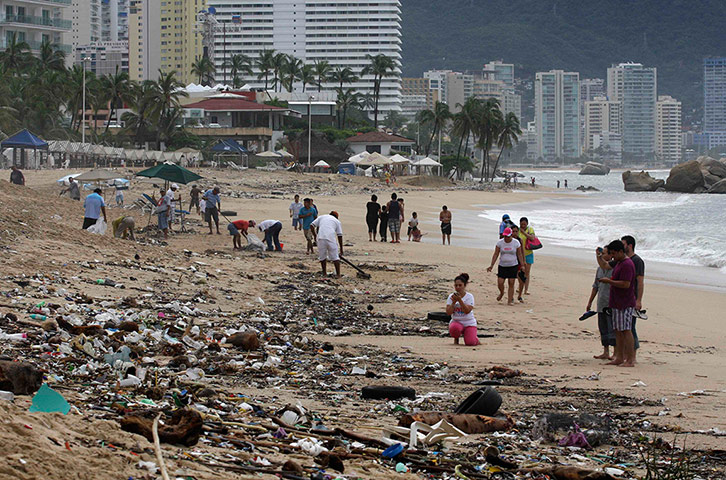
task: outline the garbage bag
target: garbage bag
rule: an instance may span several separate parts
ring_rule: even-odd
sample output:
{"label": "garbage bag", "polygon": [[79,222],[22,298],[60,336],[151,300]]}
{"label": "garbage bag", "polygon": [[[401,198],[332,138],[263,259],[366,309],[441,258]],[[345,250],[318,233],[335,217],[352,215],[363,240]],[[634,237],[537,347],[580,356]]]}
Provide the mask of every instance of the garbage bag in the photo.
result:
{"label": "garbage bag", "polygon": [[265,246],[261,240],[255,235],[250,233],[247,236],[248,245],[245,247],[245,250],[262,252],[265,250]]}
{"label": "garbage bag", "polygon": [[105,221],[101,218],[99,218],[96,223],[88,228],[87,230],[92,233],[101,235],[105,235],[107,229],[107,225]]}

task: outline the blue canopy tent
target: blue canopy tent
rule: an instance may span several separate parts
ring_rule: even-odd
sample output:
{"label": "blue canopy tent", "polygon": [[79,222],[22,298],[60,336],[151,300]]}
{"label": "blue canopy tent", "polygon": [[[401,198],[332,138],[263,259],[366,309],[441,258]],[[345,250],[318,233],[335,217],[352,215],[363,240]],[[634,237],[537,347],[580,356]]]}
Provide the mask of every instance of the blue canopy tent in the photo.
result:
{"label": "blue canopy tent", "polygon": [[222,139],[210,149],[214,156],[215,157],[232,156],[239,157],[241,165],[248,166],[247,162],[249,151],[243,146],[233,139]]}
{"label": "blue canopy tent", "polygon": [[[41,156],[39,164],[42,163],[42,151],[48,152],[48,143],[32,133],[29,130],[25,129],[0,142],[0,146],[3,150],[9,148],[13,148],[13,154],[12,165],[21,165],[21,168],[27,168],[27,157],[25,153],[25,150],[41,151]],[[17,151],[20,150],[20,162],[17,161]]]}

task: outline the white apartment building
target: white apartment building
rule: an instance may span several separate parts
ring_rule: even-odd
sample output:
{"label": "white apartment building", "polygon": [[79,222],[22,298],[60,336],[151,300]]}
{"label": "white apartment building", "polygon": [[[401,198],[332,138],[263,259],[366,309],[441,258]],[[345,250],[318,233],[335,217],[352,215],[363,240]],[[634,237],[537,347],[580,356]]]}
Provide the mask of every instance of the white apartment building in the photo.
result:
{"label": "white apartment building", "polygon": [[77,47],[74,60],[76,64],[82,64],[84,58],[90,59],[85,63],[87,70],[94,72],[97,77],[108,75],[113,75],[118,72],[129,72],[129,48],[127,40],[117,42],[95,42],[91,44]]}
{"label": "white apartment building", "polygon": [[682,154],[682,148],[681,123],[682,109],[681,102],[669,96],[659,96],[656,105],[656,154],[659,160],[666,163],[673,164],[680,162]]}
{"label": "white apartment building", "polygon": [[[222,24],[216,29],[214,62],[217,68],[216,81],[222,81],[224,59],[236,54],[244,54],[255,60],[264,49],[273,49],[277,52],[293,55],[308,64],[325,60],[334,67],[349,67],[359,76],[362,69],[370,63],[365,56],[383,54],[394,59],[396,68],[392,76],[383,78],[379,103],[379,118],[384,118],[387,111],[401,111],[401,5],[399,0],[293,0],[208,0],[207,5],[216,11],[216,20]],[[368,74],[350,86],[359,93],[372,94],[374,78]],[[265,87],[257,77],[243,79],[253,87]],[[333,91],[337,85],[325,84],[324,90]],[[229,28],[221,28],[225,23]]]}
{"label": "white apartment building", "polygon": [[622,162],[622,135],[619,133],[615,133],[607,131],[602,132],[594,135],[592,140],[594,149],[598,151],[595,157],[608,165],[620,165]]}
{"label": "white apartment building", "polygon": [[64,40],[65,35],[71,31],[72,23],[68,18],[69,12],[70,0],[0,0],[0,49],[5,49],[10,38],[14,35],[16,39],[27,43],[33,53],[37,53],[43,41],[49,41],[71,57],[72,48]]}
{"label": "white apartment building", "polygon": [[129,11],[129,60],[129,77],[133,80],[139,81],[148,80],[154,80],[158,78],[158,72],[161,67],[161,21],[160,0],[130,0]]}
{"label": "white apartment building", "polygon": [[450,70],[432,70],[424,72],[423,77],[429,80],[430,89],[436,91],[439,101],[447,103],[447,97],[448,93],[447,84],[447,75],[450,73],[454,73]]}
{"label": "white apartment building", "polygon": [[73,25],[71,42],[74,50],[81,46],[89,45],[96,42],[116,42],[128,40],[128,24],[129,0],[72,0],[71,10]]}
{"label": "white apartment building", "polygon": [[655,148],[657,84],[657,73],[655,67],[646,67],[638,63],[620,63],[607,69],[607,95],[611,100],[622,102],[623,118],[621,131],[623,139],[623,153],[631,158],[646,159],[652,158]]}
{"label": "white apartment building", "polygon": [[491,61],[484,66],[484,74],[495,80],[503,82],[506,87],[510,89],[514,89],[514,81],[515,77],[514,72],[514,64],[503,63],[501,59],[496,61]]}
{"label": "white apartment building", "polygon": [[580,108],[579,73],[559,70],[552,70],[548,72],[536,72],[535,89],[535,121],[537,129],[537,157],[549,162],[553,162],[560,159],[579,157],[581,153],[580,132]]}
{"label": "white apartment building", "polygon": [[594,137],[600,135],[604,132],[608,132],[616,134],[621,134],[620,130],[622,122],[622,106],[621,102],[612,101],[603,96],[599,96],[590,101],[585,102],[585,142],[584,147],[586,153],[597,148],[594,144]]}

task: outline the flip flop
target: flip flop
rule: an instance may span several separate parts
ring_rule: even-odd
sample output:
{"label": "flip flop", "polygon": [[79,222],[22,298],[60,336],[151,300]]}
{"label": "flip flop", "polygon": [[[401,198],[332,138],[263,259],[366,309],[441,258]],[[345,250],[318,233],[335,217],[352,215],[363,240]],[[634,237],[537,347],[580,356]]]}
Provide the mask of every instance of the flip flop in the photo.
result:
{"label": "flip flop", "polygon": [[583,321],[597,314],[597,312],[595,311],[587,311],[580,317],[579,318],[580,321]]}
{"label": "flip flop", "polygon": [[638,319],[647,320],[648,318],[648,316],[645,309],[641,310],[637,310],[635,311],[635,315]]}

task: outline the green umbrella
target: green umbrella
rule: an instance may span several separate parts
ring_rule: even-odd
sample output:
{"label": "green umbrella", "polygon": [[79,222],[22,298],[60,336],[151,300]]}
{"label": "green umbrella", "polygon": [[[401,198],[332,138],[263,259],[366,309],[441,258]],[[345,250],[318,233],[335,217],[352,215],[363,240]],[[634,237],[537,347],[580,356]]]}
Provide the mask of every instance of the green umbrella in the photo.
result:
{"label": "green umbrella", "polygon": [[160,164],[138,173],[137,176],[153,178],[159,178],[170,182],[182,184],[187,184],[202,178],[201,176],[175,164],[168,164]]}

